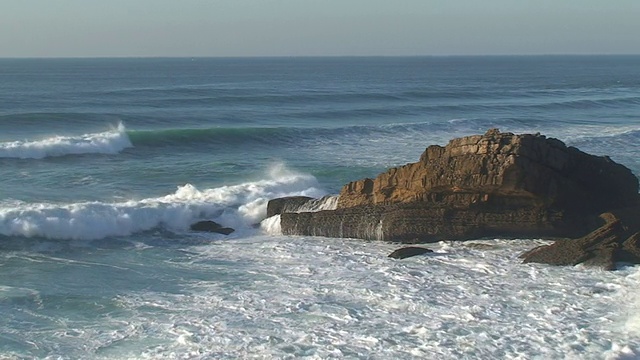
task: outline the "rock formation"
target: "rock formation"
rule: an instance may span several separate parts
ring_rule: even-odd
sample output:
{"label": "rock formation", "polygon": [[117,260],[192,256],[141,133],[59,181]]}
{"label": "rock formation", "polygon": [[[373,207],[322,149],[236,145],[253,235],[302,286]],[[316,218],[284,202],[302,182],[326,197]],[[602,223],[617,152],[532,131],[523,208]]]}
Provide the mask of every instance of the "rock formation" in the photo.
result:
{"label": "rock formation", "polygon": [[[373,179],[363,179],[349,183],[342,188],[335,210],[310,212],[298,211],[273,211],[281,214],[281,227],[284,234],[359,238],[414,243],[420,243],[444,240],[461,240],[486,237],[552,238],[581,237],[602,225],[600,214],[617,209],[640,207],[637,177],[628,169],[605,156],[601,157],[588,154],[554,139],[537,134],[516,135],[492,129],[483,135],[476,135],[451,140],[446,146],[429,146],[417,162],[390,169]],[[610,251],[609,246],[631,249],[636,240],[634,232],[627,229],[616,233],[616,241],[601,242],[603,235],[592,234],[579,240],[586,245],[579,248],[590,254]],[[542,261],[546,250],[538,249],[525,257],[525,261]],[[619,222],[613,221],[598,230],[602,232],[613,231]],[[277,202],[299,201],[276,199],[273,208],[285,209]],[[547,249],[569,249],[562,242]],[[607,246],[594,248],[591,241],[586,238]],[[567,259],[556,261],[564,264],[577,263]]]}
{"label": "rock formation", "polygon": [[404,247],[396,250],[389,254],[388,257],[397,259],[401,259],[433,252],[431,249],[420,247],[408,246],[410,247]]}
{"label": "rock formation", "polygon": [[533,262],[557,265],[572,265],[583,264],[587,266],[596,266],[608,270],[615,270],[618,263],[640,263],[640,225],[638,221],[640,217],[640,209],[633,208],[606,213],[600,216],[604,224],[584,237],[577,239],[565,239],[557,240],[553,244],[540,246],[520,255],[525,263]]}
{"label": "rock formation", "polygon": [[443,240],[458,240],[492,236],[515,237],[580,237],[594,227],[593,219],[601,213],[612,209],[638,204],[638,180],[627,168],[612,161],[608,158],[589,155],[575,148],[564,145],[561,141],[536,134],[513,135],[493,129],[484,134],[451,140],[445,147],[435,145],[427,148],[418,162],[391,169],[373,179],[365,179],[349,183],[341,191],[336,210],[298,213],[282,212],[281,225],[284,234],[290,234],[361,238],[415,243]]}
{"label": "rock formation", "polygon": [[217,233],[225,235],[228,235],[235,231],[233,228],[225,227],[214,221],[209,220],[200,221],[195,223],[190,226],[190,229],[194,231],[209,232]]}
{"label": "rock formation", "polygon": [[297,208],[298,209],[309,201],[314,199],[310,197],[302,196],[292,196],[288,197],[274,199],[269,201],[267,207],[267,218],[278,214],[290,212],[297,212]]}
{"label": "rock formation", "polygon": [[338,208],[346,208],[363,205],[417,202],[433,203],[456,208],[470,208],[474,203],[491,202],[497,197],[511,203],[517,201],[531,205],[538,204],[548,208],[567,209],[580,209],[592,213],[636,203],[638,195],[638,180],[629,169],[612,161],[606,157],[597,157],[567,146],[558,140],[539,135],[515,135],[511,133],[501,133],[495,128],[485,134],[454,139],[445,147],[435,145],[428,147],[421,157],[419,162],[391,169],[374,179],[365,179],[349,183],[341,190]]}
{"label": "rock formation", "polygon": [[338,196],[334,196],[328,195],[318,199],[304,196],[292,196],[274,199],[269,201],[267,207],[267,218],[276,215],[284,213],[314,212],[324,210],[335,210],[337,206]]}

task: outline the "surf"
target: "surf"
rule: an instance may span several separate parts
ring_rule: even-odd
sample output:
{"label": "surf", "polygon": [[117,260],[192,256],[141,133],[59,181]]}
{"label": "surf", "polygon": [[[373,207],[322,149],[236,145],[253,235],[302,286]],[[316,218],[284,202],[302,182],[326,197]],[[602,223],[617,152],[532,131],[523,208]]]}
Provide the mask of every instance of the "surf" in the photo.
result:
{"label": "surf", "polygon": [[95,240],[111,237],[120,237],[160,228],[175,232],[185,232],[193,222],[205,219],[214,220],[237,230],[237,236],[248,236],[255,233],[255,228],[266,216],[266,206],[269,199],[278,197],[299,195],[303,196],[318,197],[326,194],[319,186],[316,178],[308,174],[298,173],[288,169],[282,164],[271,165],[264,179],[201,190],[190,184],[179,186],[175,192],[164,196],[110,203],[100,201],[65,203],[30,203],[14,200],[0,201],[0,235],[30,238],[34,237],[65,240]]}
{"label": "surf", "polygon": [[29,140],[4,142],[0,143],[0,158],[37,159],[70,155],[89,154],[117,154],[125,149],[133,146],[127,134],[124,124],[120,123],[117,126],[103,132],[85,134],[77,136],[53,136],[40,140]]}

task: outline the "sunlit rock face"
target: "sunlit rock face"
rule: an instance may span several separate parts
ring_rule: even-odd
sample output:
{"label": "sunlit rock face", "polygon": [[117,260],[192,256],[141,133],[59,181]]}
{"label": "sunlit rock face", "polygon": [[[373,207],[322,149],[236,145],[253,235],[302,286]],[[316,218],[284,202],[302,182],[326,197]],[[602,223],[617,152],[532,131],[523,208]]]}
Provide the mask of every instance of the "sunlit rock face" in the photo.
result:
{"label": "sunlit rock face", "polygon": [[493,129],[482,135],[476,135],[451,140],[446,146],[428,146],[418,162],[391,169],[373,179],[363,179],[349,183],[342,188],[335,210],[312,212],[284,212],[280,215],[283,234],[348,237],[417,243],[444,240],[459,240],[492,236],[513,237],[580,237],[600,225],[596,216],[612,209],[638,205],[638,179],[629,169],[607,158],[590,155],[556,140],[537,134],[514,135]]}

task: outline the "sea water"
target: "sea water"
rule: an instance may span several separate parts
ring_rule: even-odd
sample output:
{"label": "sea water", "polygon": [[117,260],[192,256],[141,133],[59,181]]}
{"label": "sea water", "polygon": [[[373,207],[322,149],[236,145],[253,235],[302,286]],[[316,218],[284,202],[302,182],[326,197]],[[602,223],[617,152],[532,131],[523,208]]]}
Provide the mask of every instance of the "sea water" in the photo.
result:
{"label": "sea water", "polygon": [[[453,137],[483,133],[492,128],[518,133],[539,132],[596,155],[607,155],[640,174],[640,56],[536,56],[522,57],[62,59],[0,59],[0,359],[235,359],[239,358],[504,359],[627,359],[640,357],[640,269],[631,265],[613,273],[591,268],[521,264],[518,254],[546,242],[541,239],[480,239],[468,242],[441,242],[430,245],[435,253],[399,261],[385,257],[399,245],[361,240],[280,236],[278,218],[265,219],[268,199],[291,195],[321,196],[338,193],[341,185],[417,159],[428,145],[445,143]],[[229,236],[191,232],[188,225],[206,218],[237,230]]]}

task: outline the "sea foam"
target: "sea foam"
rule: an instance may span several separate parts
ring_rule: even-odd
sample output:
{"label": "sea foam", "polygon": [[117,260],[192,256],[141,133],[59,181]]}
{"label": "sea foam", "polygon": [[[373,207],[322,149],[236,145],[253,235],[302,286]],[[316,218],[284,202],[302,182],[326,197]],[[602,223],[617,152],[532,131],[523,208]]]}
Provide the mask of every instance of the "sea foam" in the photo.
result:
{"label": "sea foam", "polygon": [[17,201],[8,201],[0,202],[0,234],[8,236],[41,237],[55,239],[95,240],[113,236],[125,236],[157,228],[163,228],[173,231],[183,231],[188,229],[190,224],[202,219],[212,219],[237,230],[240,235],[255,231],[253,225],[259,223],[266,215],[266,205],[269,199],[277,197],[298,195],[317,197],[326,194],[317,186],[317,180],[312,175],[295,173],[282,165],[274,165],[270,170],[265,179],[233,185],[201,190],[190,184],[179,186],[175,193],[160,197],[112,203],[102,202],[83,202],[62,204],[46,203],[28,203]]}
{"label": "sea foam", "polygon": [[[556,267],[538,264],[521,264],[516,254],[549,242],[537,240],[484,240],[471,243],[445,242],[430,244],[434,252],[429,255],[398,261],[386,257],[398,244],[323,238],[269,236],[248,238],[190,247],[188,262],[203,276],[181,284],[185,291],[179,294],[144,290],[117,296],[118,305],[126,314],[127,329],[142,329],[131,337],[130,351],[119,347],[118,337],[104,347],[122,352],[113,357],[130,358],[142,346],[135,342],[152,336],[166,340],[160,346],[147,345],[143,358],[168,358],[174,353],[198,354],[193,358],[251,358],[258,354],[266,358],[478,359],[636,359],[640,355],[638,337],[619,326],[618,314],[626,299],[624,291],[638,286],[629,277],[637,271],[629,267],[616,273],[580,267]],[[222,280],[220,258],[228,262],[223,274],[234,273],[234,280]],[[164,265],[183,269],[181,262]],[[165,316],[149,316],[150,309]]]}
{"label": "sea foam", "polygon": [[0,158],[40,159],[50,157],[61,156],[75,154],[87,154],[91,153],[106,154],[114,154],[118,153],[126,148],[133,146],[128,136],[124,125],[121,122],[118,126],[105,132],[86,134],[78,136],[53,136],[42,140],[28,141],[16,141],[0,143]]}

